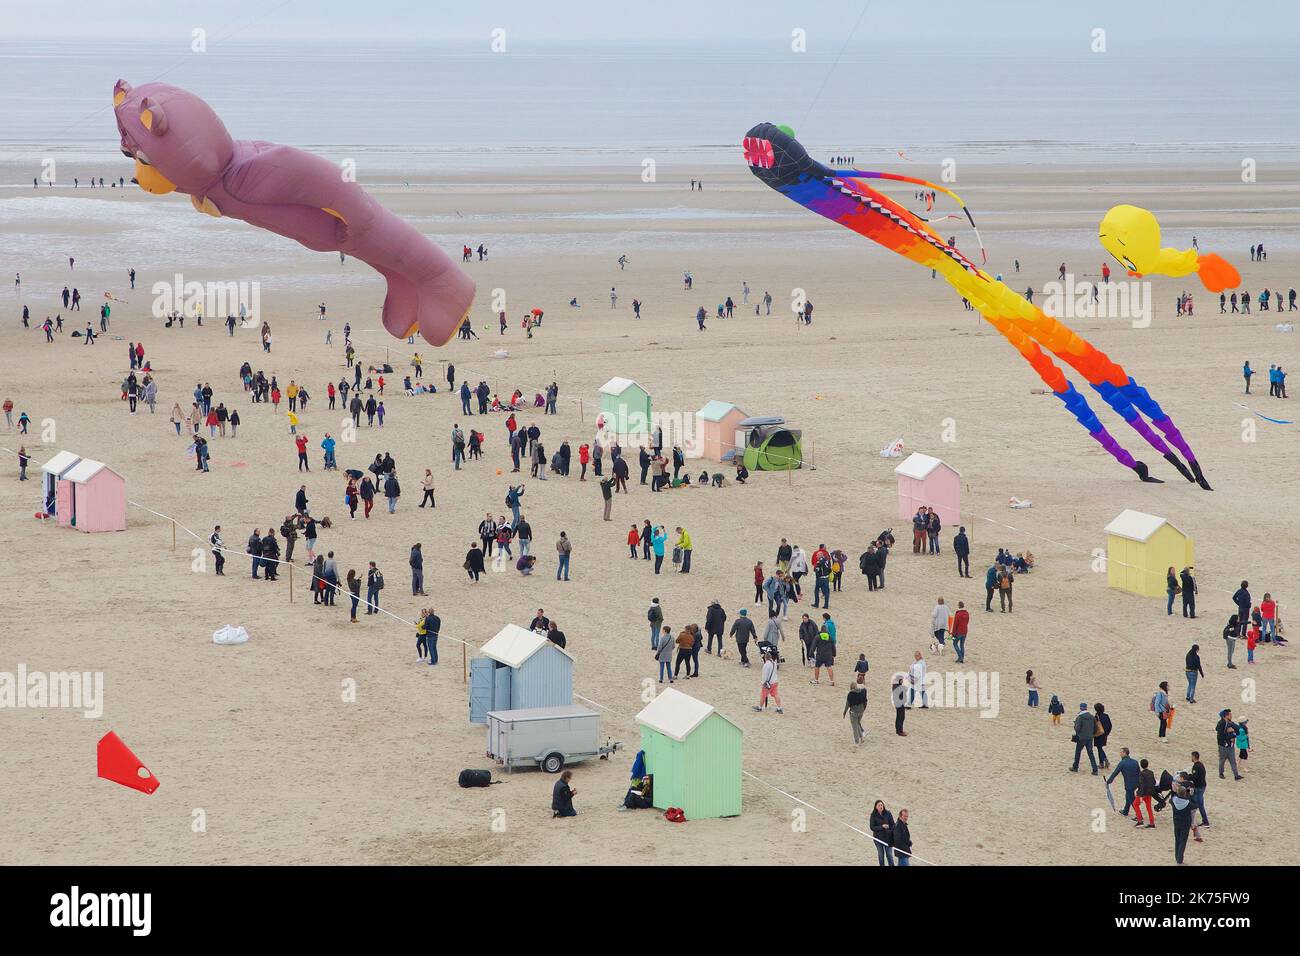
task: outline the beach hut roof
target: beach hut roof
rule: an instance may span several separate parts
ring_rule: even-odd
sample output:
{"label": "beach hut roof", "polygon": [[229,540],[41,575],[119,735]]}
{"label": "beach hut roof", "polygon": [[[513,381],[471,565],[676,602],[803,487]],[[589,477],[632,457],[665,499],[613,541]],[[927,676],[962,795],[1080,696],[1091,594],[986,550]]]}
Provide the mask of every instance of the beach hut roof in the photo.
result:
{"label": "beach hut roof", "polygon": [[[714,707],[672,688],[666,688],[636,716],[638,723],[678,741],[683,741],[712,714],[717,713]],[[722,719],[727,720],[725,716],[718,714]]]}
{"label": "beach hut roof", "polygon": [[633,380],[627,378],[615,377],[606,382],[600,389],[601,394],[620,395],[629,388],[634,386],[644,392],[646,390]]}
{"label": "beach hut roof", "polygon": [[42,470],[57,476],[71,467],[81,460],[80,456],[65,450],[59,452],[42,465]]}
{"label": "beach hut roof", "polygon": [[731,403],[715,400],[711,400],[697,412],[697,416],[701,419],[712,422],[719,422],[733,411],[738,410],[737,406]]}
{"label": "beach hut roof", "polygon": [[913,453],[895,468],[895,473],[901,476],[924,481],[938,466],[946,466],[960,477],[960,472],[940,459],[919,453]]}
{"label": "beach hut roof", "polygon": [[[518,668],[544,647],[552,643],[545,637],[514,624],[507,624],[490,640],[482,648],[482,654],[512,668]],[[565,650],[557,645],[552,645],[559,651],[570,657]]]}
{"label": "beach hut roof", "polygon": [[86,482],[103,470],[107,469],[112,472],[104,463],[89,459],[83,458],[70,470],[63,476],[66,480],[77,482]]}
{"label": "beach hut roof", "polygon": [[1126,509],[1104,528],[1105,533],[1140,542],[1146,542],[1163,526],[1168,525],[1178,531],[1167,519],[1133,510]]}

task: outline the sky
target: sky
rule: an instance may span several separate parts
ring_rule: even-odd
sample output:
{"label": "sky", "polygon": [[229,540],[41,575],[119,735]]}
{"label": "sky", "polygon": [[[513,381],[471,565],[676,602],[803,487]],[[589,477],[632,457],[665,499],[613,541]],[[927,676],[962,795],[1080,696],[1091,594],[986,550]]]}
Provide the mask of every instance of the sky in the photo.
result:
{"label": "sky", "polygon": [[505,29],[507,45],[522,51],[540,51],[546,46],[593,47],[636,44],[724,47],[770,43],[786,49],[794,28],[806,30],[809,52],[867,54],[883,44],[900,51],[981,53],[992,56],[1087,52],[1094,28],[1102,28],[1114,52],[1143,52],[1169,59],[1175,75],[1181,70],[1194,83],[1195,65],[1184,61],[1188,55],[1241,54],[1253,49],[1269,55],[1286,55],[1300,38],[1300,5],[1293,0],[1257,0],[1242,6],[1214,0],[1148,0],[1068,2],[1057,0],[894,0],[668,0],[493,0],[487,4],[426,0],[140,0],[124,3],[101,0],[47,0],[10,9],[0,39],[174,40],[187,47],[193,29],[206,29],[210,44],[226,41],[292,42],[314,40],[489,44],[492,29]]}

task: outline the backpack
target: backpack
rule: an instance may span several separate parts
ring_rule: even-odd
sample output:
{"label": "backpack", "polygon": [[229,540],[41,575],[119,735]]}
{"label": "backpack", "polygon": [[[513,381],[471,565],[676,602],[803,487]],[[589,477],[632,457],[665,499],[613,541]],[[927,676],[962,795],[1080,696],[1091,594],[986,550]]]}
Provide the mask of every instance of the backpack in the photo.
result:
{"label": "backpack", "polygon": [[651,623],[656,623],[654,614],[655,610],[655,607],[651,607],[647,612],[647,620]]}
{"label": "backpack", "polygon": [[382,590],[384,587],[384,579],[382,573],[377,570],[374,576],[374,587],[378,590]]}
{"label": "backpack", "polygon": [[460,772],[458,780],[459,786],[463,788],[486,787],[491,784],[491,772],[488,770],[481,770],[465,769]]}

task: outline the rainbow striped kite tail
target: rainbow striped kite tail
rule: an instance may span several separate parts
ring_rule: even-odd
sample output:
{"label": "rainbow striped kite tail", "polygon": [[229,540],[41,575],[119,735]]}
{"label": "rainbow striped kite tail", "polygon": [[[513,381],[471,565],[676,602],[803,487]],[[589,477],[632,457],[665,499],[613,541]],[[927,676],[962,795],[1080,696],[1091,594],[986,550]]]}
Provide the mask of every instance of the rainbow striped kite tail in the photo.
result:
{"label": "rainbow striped kite tail", "polygon": [[1170,417],[1150,395],[1148,391],[1129,376],[1128,383],[1119,389],[1151,422],[1186,459],[1186,466],[1171,453],[1165,456],[1189,481],[1198,484],[1203,490],[1213,490],[1204,475],[1200,463],[1179,429]]}
{"label": "rainbow striped kite tail", "polygon": [[1063,391],[1053,391],[1054,395],[1063,402],[1067,409],[1098,443],[1120,463],[1134,471],[1143,482],[1161,483],[1161,480],[1150,476],[1148,467],[1144,462],[1137,460],[1111,435],[1092,410],[1083,394],[1078,391],[1073,384],[1067,381]]}

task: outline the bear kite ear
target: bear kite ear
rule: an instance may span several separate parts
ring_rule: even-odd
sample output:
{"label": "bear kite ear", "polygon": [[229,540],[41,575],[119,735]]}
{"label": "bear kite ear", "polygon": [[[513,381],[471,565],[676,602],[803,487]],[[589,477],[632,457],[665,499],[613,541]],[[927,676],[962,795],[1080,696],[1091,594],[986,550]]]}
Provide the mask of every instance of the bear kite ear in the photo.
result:
{"label": "bear kite ear", "polygon": [[120,106],[125,100],[132,88],[125,80],[119,79],[114,86],[113,95],[113,103],[114,107]]}
{"label": "bear kite ear", "polygon": [[166,116],[161,107],[146,97],[141,102],[139,117],[143,126],[155,135],[161,135],[166,133],[168,126]]}

